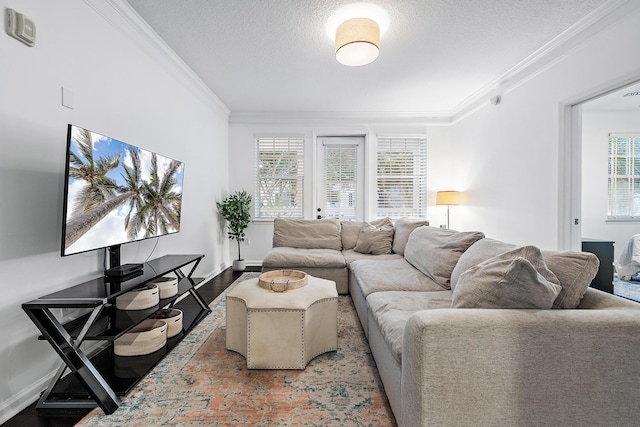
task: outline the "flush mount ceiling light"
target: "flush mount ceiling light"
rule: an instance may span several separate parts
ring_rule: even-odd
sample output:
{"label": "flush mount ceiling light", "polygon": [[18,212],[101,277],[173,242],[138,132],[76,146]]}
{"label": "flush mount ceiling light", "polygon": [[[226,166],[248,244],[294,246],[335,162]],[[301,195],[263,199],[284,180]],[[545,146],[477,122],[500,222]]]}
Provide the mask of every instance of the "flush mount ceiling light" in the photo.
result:
{"label": "flush mount ceiling light", "polygon": [[376,22],[368,18],[352,18],[339,25],[336,31],[335,41],[336,57],[337,61],[344,65],[351,66],[362,66],[372,62],[379,56],[380,38],[380,27]]}

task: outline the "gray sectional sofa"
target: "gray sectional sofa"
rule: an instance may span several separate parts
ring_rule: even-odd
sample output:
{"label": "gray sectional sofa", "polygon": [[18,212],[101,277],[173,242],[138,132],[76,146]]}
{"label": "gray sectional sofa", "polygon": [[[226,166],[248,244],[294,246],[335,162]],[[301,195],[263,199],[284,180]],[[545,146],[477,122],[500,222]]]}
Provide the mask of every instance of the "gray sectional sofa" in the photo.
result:
{"label": "gray sectional sofa", "polygon": [[[411,221],[404,219],[398,220],[395,226],[386,220],[372,222],[363,232],[361,247],[356,248],[361,229],[365,226],[363,222],[341,222],[337,219],[306,220],[275,218],[274,223],[273,247],[262,261],[262,271],[293,268],[301,270],[313,276],[335,281],[339,294],[349,294],[349,267],[352,262],[363,259],[401,259],[404,247],[413,228],[423,225],[428,225],[428,221]],[[380,235],[386,237],[381,240]]]}
{"label": "gray sectional sofa", "polygon": [[[338,224],[342,248],[332,247],[344,260],[325,264],[312,261],[316,250],[326,254],[323,239],[330,220],[287,220],[275,226],[274,247],[265,260],[264,269],[298,268],[323,277],[330,275],[340,279],[339,291],[345,294],[345,283],[356,308],[396,419],[400,426],[435,426],[612,425],[637,425],[640,419],[640,305],[588,287],[598,268],[598,259],[590,253],[543,251],[531,246],[521,247],[489,238],[478,232],[459,232],[432,227],[402,219],[396,222],[389,252],[385,254],[359,253],[356,249],[389,247],[387,222]],[[280,246],[295,243],[287,237],[296,236],[302,241],[306,232],[309,240],[321,243],[323,248]],[[384,245],[362,245],[375,237],[384,240]],[[333,220],[332,231],[335,244],[335,224]]]}

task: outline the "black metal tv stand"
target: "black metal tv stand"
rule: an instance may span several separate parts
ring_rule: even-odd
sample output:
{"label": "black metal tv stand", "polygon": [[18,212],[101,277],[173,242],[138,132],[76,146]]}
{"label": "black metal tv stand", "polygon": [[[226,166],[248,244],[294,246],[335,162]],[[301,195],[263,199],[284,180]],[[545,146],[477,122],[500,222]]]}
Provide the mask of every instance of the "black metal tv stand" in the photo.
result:
{"label": "black metal tv stand", "polygon": [[[168,255],[144,263],[142,273],[131,277],[101,277],[39,298],[22,305],[23,309],[42,333],[41,339],[46,339],[62,359],[63,363],[38,401],[37,408],[88,408],[98,406],[107,414],[113,413],[120,405],[119,396],[123,396],[201,320],[211,311],[195,287],[204,280],[191,278],[192,274],[204,255]],[[175,306],[183,310],[183,332],[167,340],[166,347],[149,355],[129,357],[116,356],[113,352],[113,341],[161,309]],[[158,305],[147,310],[127,311],[116,310],[115,298],[134,288],[150,282],[169,273],[175,274],[178,279],[178,293],[173,297],[160,300]],[[63,324],[51,311],[58,308],[85,309],[89,312],[76,319]],[[89,340],[105,342],[102,347],[90,355],[84,354],[81,344]],[[189,294],[198,303],[181,307],[179,301],[184,294]],[[191,266],[189,273],[185,275],[180,269]],[[68,368],[71,374],[64,376]]]}

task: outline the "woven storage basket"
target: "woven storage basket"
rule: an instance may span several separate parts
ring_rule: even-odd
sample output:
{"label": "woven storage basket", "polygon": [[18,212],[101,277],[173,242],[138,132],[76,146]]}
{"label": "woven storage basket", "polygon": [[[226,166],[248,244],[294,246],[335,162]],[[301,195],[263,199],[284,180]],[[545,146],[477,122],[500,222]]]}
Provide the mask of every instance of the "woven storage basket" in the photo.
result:
{"label": "woven storage basket", "polygon": [[177,278],[166,277],[162,277],[153,281],[152,283],[158,286],[159,290],[159,298],[162,299],[171,297],[177,294],[178,290],[178,282]]}
{"label": "woven storage basket", "polygon": [[115,340],[114,345],[114,353],[119,356],[138,356],[152,353],[164,347],[166,343],[167,324],[164,320],[152,319],[146,319],[123,336]]}
{"label": "woven storage basket", "polygon": [[167,338],[170,338],[179,334],[182,330],[182,326],[183,312],[178,309],[163,309],[156,313],[153,317],[164,321],[167,323]]}
{"label": "woven storage basket", "polygon": [[157,285],[152,283],[136,288],[116,298],[116,308],[120,310],[141,310],[151,308],[159,303],[159,290]]}

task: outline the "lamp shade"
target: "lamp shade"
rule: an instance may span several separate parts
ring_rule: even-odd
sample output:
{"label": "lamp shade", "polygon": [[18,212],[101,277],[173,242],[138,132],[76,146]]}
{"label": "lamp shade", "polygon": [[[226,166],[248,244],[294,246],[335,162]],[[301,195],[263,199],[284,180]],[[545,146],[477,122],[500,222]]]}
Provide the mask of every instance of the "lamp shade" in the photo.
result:
{"label": "lamp shade", "polygon": [[336,30],[336,57],[337,61],[344,65],[351,66],[360,66],[368,64],[374,61],[379,56],[380,36],[380,30],[378,24],[373,20],[366,18],[353,18],[342,23]]}
{"label": "lamp shade", "polygon": [[439,191],[436,195],[436,205],[461,205],[462,193],[458,191]]}

